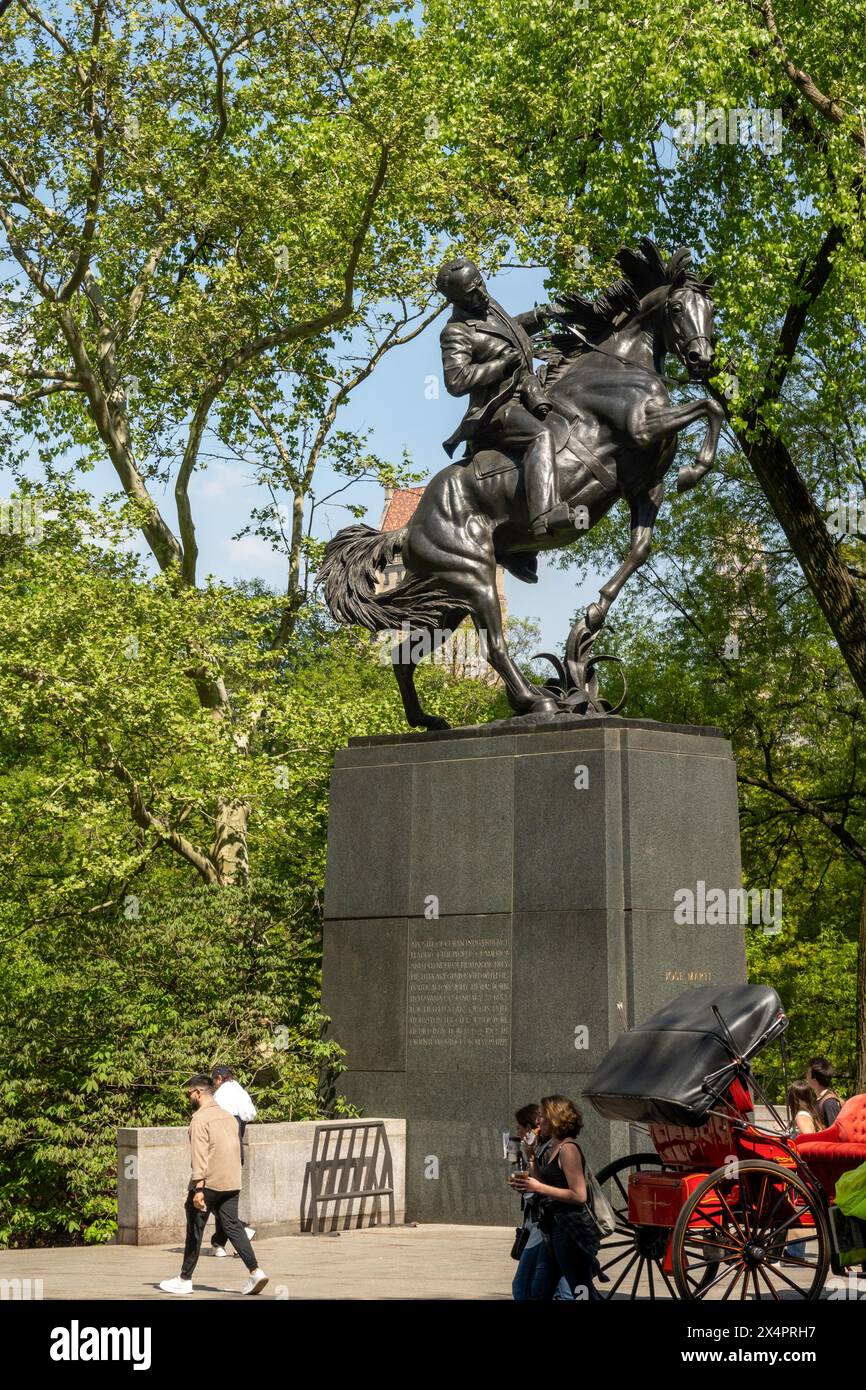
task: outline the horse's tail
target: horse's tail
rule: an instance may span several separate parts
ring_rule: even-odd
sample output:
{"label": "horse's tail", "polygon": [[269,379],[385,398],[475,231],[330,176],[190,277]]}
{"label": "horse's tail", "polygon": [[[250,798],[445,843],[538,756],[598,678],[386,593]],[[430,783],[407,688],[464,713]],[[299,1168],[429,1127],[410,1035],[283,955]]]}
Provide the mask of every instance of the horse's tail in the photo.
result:
{"label": "horse's tail", "polygon": [[317,578],[323,585],[325,601],[333,617],[342,624],[356,624],[374,632],[398,629],[405,624],[415,627],[435,629],[440,626],[445,613],[454,613],[456,602],[431,582],[410,575],[393,588],[377,591],[377,579],[401,551],[408,527],[384,533],[360,524],[342,529],[327,544]]}

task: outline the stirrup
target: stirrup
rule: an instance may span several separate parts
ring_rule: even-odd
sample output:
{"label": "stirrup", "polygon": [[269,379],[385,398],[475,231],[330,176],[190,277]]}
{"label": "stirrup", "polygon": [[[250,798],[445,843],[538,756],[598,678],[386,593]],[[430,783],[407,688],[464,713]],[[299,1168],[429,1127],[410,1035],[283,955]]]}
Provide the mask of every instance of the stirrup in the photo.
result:
{"label": "stirrup", "polygon": [[535,519],[530,528],[533,536],[540,537],[547,535],[553,535],[557,529],[571,524],[572,517],[571,510],[565,502],[560,502],[548,511]]}

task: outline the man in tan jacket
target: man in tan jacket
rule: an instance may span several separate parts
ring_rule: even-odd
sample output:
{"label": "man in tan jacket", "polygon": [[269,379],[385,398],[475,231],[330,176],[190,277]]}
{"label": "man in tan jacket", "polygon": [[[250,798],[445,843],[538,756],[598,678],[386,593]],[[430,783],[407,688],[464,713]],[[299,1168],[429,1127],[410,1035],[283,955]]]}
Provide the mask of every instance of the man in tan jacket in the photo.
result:
{"label": "man in tan jacket", "polygon": [[236,1119],[216,1103],[211,1077],[198,1073],[184,1086],[194,1111],[189,1129],[191,1152],[191,1175],[186,1203],[187,1231],[182,1268],[179,1278],[162,1281],[159,1287],[166,1292],[176,1294],[191,1294],[193,1290],[192,1276],[199,1258],[204,1229],[210,1213],[218,1214],[223,1229],[251,1276],[242,1290],[243,1294],[258,1294],[268,1281],[268,1276],[259,1268],[251,1245],[238,1215],[238,1201],[242,1178],[240,1149]]}

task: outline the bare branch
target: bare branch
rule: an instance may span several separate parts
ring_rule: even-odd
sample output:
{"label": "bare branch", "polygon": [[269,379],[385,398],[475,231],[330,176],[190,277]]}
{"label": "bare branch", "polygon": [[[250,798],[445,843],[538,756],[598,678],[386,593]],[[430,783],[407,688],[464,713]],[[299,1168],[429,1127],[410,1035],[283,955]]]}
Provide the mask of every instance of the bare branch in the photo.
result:
{"label": "bare branch", "polygon": [[[781,56],[785,70],[790,80],[823,117],[839,127],[845,124],[845,113],[839,104],[820,90],[810,75],[791,60],[779,31],[775,18],[772,0],[764,0],[762,9],[765,25],[773,40],[774,45]],[[850,139],[866,154],[866,138],[861,130],[849,129]]]}
{"label": "bare branch", "polygon": [[224,381],[249,360],[274,347],[313,337],[342,323],[352,313],[356,273],[377,201],[385,182],[390,156],[390,149],[386,144],[381,150],[374,178],[366,198],[357,230],[353,240],[343,276],[344,285],[342,299],[336,307],[312,318],[258,338],[231,356],[224,364],[222,370]]}
{"label": "bare branch", "polygon": [[0,392],[0,401],[12,404],[20,408],[25,407],[38,399],[46,397],[62,392],[72,391],[81,393],[85,391],[85,387],[73,378],[67,380],[55,382],[29,392],[25,395],[15,395],[14,393]]}
{"label": "bare branch", "polygon": [[762,404],[777,399],[797,350],[800,338],[811,310],[823,291],[832,271],[834,254],[843,242],[844,234],[841,228],[835,225],[828,230],[814,259],[804,259],[798,271],[795,290],[779,333],[773,365],[766,375],[766,381],[760,399]]}
{"label": "bare branch", "polygon": [[43,273],[27,253],[19,238],[19,228],[6,207],[0,203],[0,222],[6,232],[12,254],[25,272],[30,280],[44,298],[50,301],[56,300],[56,294]]}
{"label": "bare branch", "polygon": [[175,486],[175,496],[180,536],[183,550],[182,575],[186,583],[191,586],[195,584],[198,551],[195,527],[188,492],[190,480],[198,459],[201,443],[210,411],[223,382],[219,381],[211,384],[199,400],[191,422],[186,445]]}
{"label": "bare branch", "polygon": [[204,881],[216,886],[221,882],[217,871],[209,857],[196,848],[188,839],[149,809],[141,789],[133,776],[120,759],[116,756],[107,739],[100,739],[99,744],[109,761],[109,769],[116,778],[127,790],[133,820],[143,829],[149,830],[195,868]]}
{"label": "bare branch", "polygon": [[828,829],[857,861],[866,865],[866,849],[845,827],[843,823],[833,818],[816,803],[801,797],[789,789],[783,787],[770,778],[752,777],[738,773],[737,780],[742,784],[755,787],[773,794],[801,813],[813,817]]}
{"label": "bare branch", "polygon": [[67,55],[75,59],[78,74],[82,87],[86,82],[86,74],[79,62],[74,49],[50,19],[46,18],[40,11],[25,0],[19,0],[19,4],[26,14],[54,40]]}
{"label": "bare branch", "polygon": [[[91,64],[83,90],[83,103],[93,136],[93,154],[79,252],[72,274],[60,291],[59,297],[63,302],[71,299],[81,284],[89,266],[92,246],[97,224],[97,216],[105,169],[105,133],[95,93],[96,65],[94,60]],[[101,34],[104,15],[103,0],[99,0],[95,8],[91,36],[91,48],[95,49]]]}
{"label": "bare branch", "polygon": [[89,358],[79,326],[68,305],[59,305],[59,321],[76,369],[76,374],[89,401],[94,421],[127,495],[142,505],[146,513],[142,530],[161,568],[166,569],[182,562],[182,550],[177,540],[163,519],[136,466],[126,423],[115,402],[113,408]]}

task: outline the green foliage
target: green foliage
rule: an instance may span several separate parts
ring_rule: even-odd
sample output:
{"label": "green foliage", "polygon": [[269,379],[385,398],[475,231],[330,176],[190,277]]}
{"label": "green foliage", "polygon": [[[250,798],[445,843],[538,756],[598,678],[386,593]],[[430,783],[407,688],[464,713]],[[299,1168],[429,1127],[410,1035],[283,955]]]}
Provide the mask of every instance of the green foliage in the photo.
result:
{"label": "green foliage", "polygon": [[[820,511],[863,474],[866,362],[863,350],[864,5],[758,4],[647,0],[634,10],[514,0],[369,0],[348,9],[335,0],[145,1],[131,9],[49,3],[8,8],[0,28],[0,221],[3,225],[0,366],[4,463],[23,487],[38,462],[47,536],[39,546],[0,536],[0,980],[5,1000],[0,1108],[0,1241],[105,1240],[112,1227],[115,1127],[183,1120],[178,1086],[194,1068],[225,1059],[254,1087],[264,1118],[308,1117],[334,1098],[339,1060],[318,1012],[319,927],[329,779],[334,749],[353,736],[404,727],[396,686],[373,641],[331,628],[301,571],[316,568],[322,543],[310,526],[320,462],[343,484],[372,478],[389,487],[413,479],[412,461],[376,457],[366,431],[336,425],[344,396],[430,314],[432,268],[450,249],[476,255],[488,269],[516,256],[550,266],[552,286],[590,290],[606,284],[615,247],[648,232],[667,248],[690,243],[718,280],[719,363],[732,426],[747,453],[758,424],[782,434]],[[745,883],[784,890],[784,929],[777,938],[749,930],[751,973],[776,984],[791,1014],[794,1064],[823,1049],[853,1074],[853,975],[863,876],[862,699],[850,677],[855,636],[834,648],[791,549],[820,601],[825,589],[804,560],[796,510],[783,531],[743,458],[730,446],[715,480],[665,511],[652,566],[620,601],[603,643],[628,661],[634,715],[722,726],[733,737],[741,780]],[[208,430],[291,510],[256,509],[239,524],[287,551],[286,594],[254,584],[195,584],[196,536],[187,490]],[[772,152],[748,142],[684,148],[672,139],[679,110],[699,103],[782,112],[782,148]],[[424,703],[458,725],[506,713],[501,693],[429,665],[417,677]],[[224,873],[214,830],[225,807],[242,809],[253,878]],[[563,558],[610,572],[623,559],[623,519],[613,517]],[[98,508],[67,479],[110,458],[126,500]],[[131,531],[142,530],[162,571],[157,579],[128,551]],[[863,577],[863,536],[840,538],[837,555]],[[154,497],[174,483],[179,535],[161,518]],[[850,584],[830,621],[863,608]],[[518,658],[532,655],[532,632],[513,630]],[[822,110],[792,69],[834,100]],[[828,287],[817,291],[810,270],[823,260]]]}
{"label": "green foliage", "polygon": [[89,914],[82,908],[22,930],[12,902],[1,905],[3,1007],[0,1035],[5,1062],[0,1082],[0,1146],[4,1155],[0,1194],[0,1243],[11,1246],[105,1240],[115,1232],[116,1128],[184,1124],[189,1109],[181,1087],[192,1073],[227,1061],[253,1090],[262,1120],[310,1119],[318,1115],[322,1073],[336,1078],[341,1050],[325,1036],[325,1023],[318,1009],[320,944],[319,918],[308,896],[260,883],[253,889],[191,887],[181,890],[164,875],[153,873],[136,884],[122,911]]}
{"label": "green foliage", "polygon": [[[857,949],[866,857],[866,796],[859,771],[865,755],[863,704],[757,485],[736,455],[729,452],[700,494],[671,500],[660,523],[652,559],[621,596],[604,637],[604,647],[626,661],[631,692],[624,714],[675,723],[718,725],[731,737],[740,781],[741,833],[745,887],[782,891],[782,931],[767,935],[759,924],[746,927],[750,978],[776,987],[790,1016],[789,1045],[793,1074],[800,1074],[812,1054],[830,1054],[849,1089],[855,1089],[857,1070],[855,1016]],[[625,539],[615,523],[586,539],[572,557],[605,573],[616,566]]]}
{"label": "green foliage", "polygon": [[[173,591],[165,577],[149,578],[122,547],[123,531],[75,494],[62,493],[41,544],[30,546],[20,536],[0,537],[0,618],[6,637],[0,668],[0,1047],[5,1062],[0,1081],[0,1245],[105,1241],[115,1230],[116,1128],[184,1123],[187,1103],[179,1088],[192,1072],[226,1061],[251,1085],[262,1120],[305,1119],[346,1108],[339,1095],[340,1053],[319,1010],[321,934],[328,790],[334,751],[353,735],[398,729],[404,723],[394,676],[369,635],[333,630],[314,609],[304,612],[292,650],[274,654],[264,639],[278,599],[256,587]],[[251,805],[250,844],[256,870],[249,886],[209,887],[168,844],[169,827],[207,849],[210,807],[221,794],[241,791]],[[478,681],[457,682],[439,667],[424,667],[418,676],[424,699],[457,724],[482,721],[502,711],[500,694]],[[261,735],[239,768],[231,724],[199,705],[186,670],[202,661],[230,683],[239,718],[261,700]],[[145,828],[131,815],[130,778],[155,820]]]}

